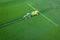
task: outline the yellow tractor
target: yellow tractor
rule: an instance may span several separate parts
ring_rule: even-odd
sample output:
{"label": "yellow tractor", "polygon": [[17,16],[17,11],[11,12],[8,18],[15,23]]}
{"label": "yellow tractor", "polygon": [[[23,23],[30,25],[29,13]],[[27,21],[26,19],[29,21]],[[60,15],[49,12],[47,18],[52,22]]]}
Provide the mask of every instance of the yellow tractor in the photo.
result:
{"label": "yellow tractor", "polygon": [[39,14],[40,13],[36,10],[30,13],[27,13],[26,16],[25,14],[23,18],[26,19],[30,18],[34,16],[38,16]]}

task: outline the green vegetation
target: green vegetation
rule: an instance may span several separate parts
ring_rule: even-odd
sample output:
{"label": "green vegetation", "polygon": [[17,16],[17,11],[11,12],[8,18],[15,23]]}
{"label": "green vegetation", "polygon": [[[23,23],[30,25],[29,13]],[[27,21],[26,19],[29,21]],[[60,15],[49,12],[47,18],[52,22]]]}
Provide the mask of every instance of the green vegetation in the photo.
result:
{"label": "green vegetation", "polygon": [[[0,29],[0,40],[60,40],[60,4],[59,6],[60,2],[59,0],[49,0],[51,1],[45,0],[0,0],[0,24],[7,23],[5,22],[10,21],[20,17],[20,18],[23,17],[26,13],[31,12],[34,10],[26,4],[30,3],[28,4],[30,4],[35,8],[40,11],[41,9],[41,11],[47,9],[49,10],[45,11],[47,12],[43,12],[41,13],[56,23],[58,26],[55,25],[48,20],[44,17],[42,16],[42,15],[33,17],[27,20],[20,21],[13,24],[7,26]],[[47,8],[52,8],[50,9]]]}

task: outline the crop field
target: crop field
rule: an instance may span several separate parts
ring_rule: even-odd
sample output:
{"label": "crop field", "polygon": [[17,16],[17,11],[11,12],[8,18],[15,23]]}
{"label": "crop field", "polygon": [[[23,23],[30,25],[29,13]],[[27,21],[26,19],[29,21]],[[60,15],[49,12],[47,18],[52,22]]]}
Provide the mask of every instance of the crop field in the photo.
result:
{"label": "crop field", "polygon": [[[0,0],[0,40],[60,40],[60,0]],[[31,18],[24,20],[22,18],[25,14],[30,13],[35,10],[38,10],[40,14],[39,16],[35,16]]]}

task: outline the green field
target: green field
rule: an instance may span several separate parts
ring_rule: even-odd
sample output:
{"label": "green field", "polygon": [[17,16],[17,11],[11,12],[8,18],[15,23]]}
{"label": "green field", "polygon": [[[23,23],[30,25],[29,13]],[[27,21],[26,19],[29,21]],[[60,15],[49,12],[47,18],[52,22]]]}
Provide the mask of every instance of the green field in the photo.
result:
{"label": "green field", "polygon": [[16,23],[11,24],[4,27],[5,26],[1,27],[0,25],[0,40],[60,40],[60,0],[0,0],[0,24],[2,24],[15,19],[18,18],[19,18],[23,17],[26,13],[31,12],[35,9],[39,11],[42,11],[40,16],[36,16],[26,20],[21,21],[17,21]]}

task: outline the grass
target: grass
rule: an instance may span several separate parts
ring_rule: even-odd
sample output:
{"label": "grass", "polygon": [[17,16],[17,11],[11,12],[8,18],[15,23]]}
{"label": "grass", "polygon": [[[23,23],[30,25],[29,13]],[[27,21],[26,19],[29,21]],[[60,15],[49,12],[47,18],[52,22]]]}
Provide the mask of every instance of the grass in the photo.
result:
{"label": "grass", "polygon": [[[20,21],[13,24],[7,26],[0,29],[0,40],[60,40],[59,36],[60,38],[60,27],[58,26],[56,26],[40,15],[41,16],[36,16],[31,18],[27,20]],[[52,20],[59,25],[60,25],[60,20],[59,18],[60,16],[59,17],[60,13],[59,9],[60,11],[59,6],[56,10],[56,6],[49,3],[48,0],[35,0],[37,1],[33,0],[27,1],[27,0],[24,2],[19,1],[19,3],[15,2],[17,3],[10,3],[12,4],[8,3],[10,4],[5,4],[5,7],[3,4],[1,8],[0,6],[0,20],[1,18],[0,23],[1,24],[11,20],[21,17],[23,17],[27,12],[31,12],[34,10],[32,8],[27,5],[27,3],[29,3],[35,8],[40,11],[40,10],[44,10],[48,8],[53,8],[53,9],[46,12],[41,13],[46,16],[50,19]],[[54,0],[53,1],[55,4],[59,4]],[[57,0],[57,1],[58,1],[59,0]],[[20,2],[21,2],[21,3],[20,4]],[[56,2],[57,3],[55,3],[55,2]]]}

